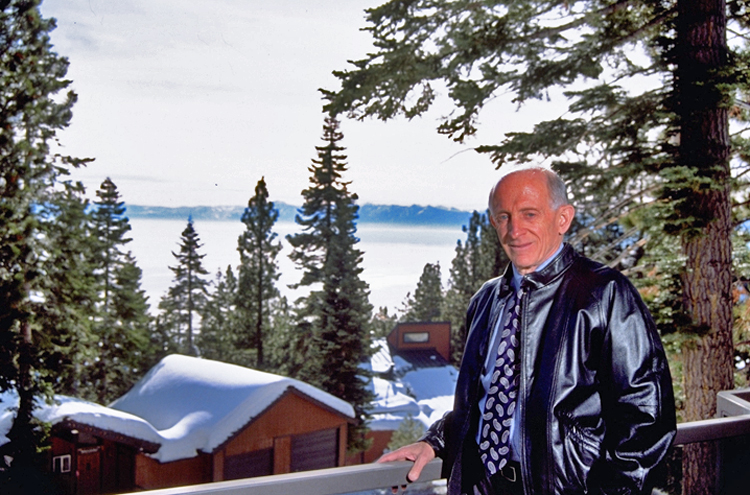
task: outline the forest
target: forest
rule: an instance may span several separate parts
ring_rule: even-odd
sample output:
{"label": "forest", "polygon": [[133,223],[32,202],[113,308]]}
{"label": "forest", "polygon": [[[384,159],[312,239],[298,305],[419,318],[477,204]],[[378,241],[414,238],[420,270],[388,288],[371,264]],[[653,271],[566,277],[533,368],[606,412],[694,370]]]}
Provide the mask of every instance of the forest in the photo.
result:
{"label": "forest", "polygon": [[[534,131],[509,133],[501,142],[475,147],[497,167],[533,161],[548,163],[565,179],[579,212],[568,240],[581,253],[624,272],[635,283],[652,312],[670,355],[681,420],[693,421],[714,415],[716,391],[747,385],[750,348],[747,157],[750,12],[744,0],[505,2],[394,0],[367,11],[367,28],[379,49],[335,73],[342,87],[324,91],[323,134],[309,168],[310,180],[295,218],[300,231],[287,237],[309,295],[289,302],[277,291],[279,242],[273,228],[279,214],[261,177],[241,217],[246,228],[237,241],[241,263],[212,279],[202,265],[201,239],[189,218],[174,259],[172,284],[152,316],[140,283],[141,271],[127,248],[129,221],[115,184],[106,178],[89,204],[82,185],[67,179],[68,172],[91,161],[50,152],[57,132],[69,125],[77,97],[66,78],[68,60],[53,51],[48,37],[55,21],[41,17],[38,1],[7,0],[0,5],[0,274],[0,391],[16,390],[20,399],[6,445],[1,446],[0,474],[7,478],[17,467],[38,463],[47,432],[33,418],[34,401],[64,394],[105,403],[122,394],[160,357],[175,352],[231,362],[304,380],[353,404],[359,421],[351,427],[350,450],[361,449],[369,399],[360,365],[369,356],[371,339],[389,333],[396,321],[451,321],[454,363],[461,359],[466,303],[482,282],[501,273],[507,263],[484,212],[474,212],[456,249],[447,287],[441,287],[440,265],[428,264],[397,314],[370,306],[356,235],[359,207],[354,185],[346,180],[347,161],[340,119],[415,117],[428,110],[442,89],[455,109],[439,125],[438,132],[460,142],[476,132],[484,105],[502,92],[520,106],[527,100],[561,97],[570,102],[566,116],[536,124]],[[700,445],[685,450],[685,493],[710,493],[716,453],[712,446]]]}

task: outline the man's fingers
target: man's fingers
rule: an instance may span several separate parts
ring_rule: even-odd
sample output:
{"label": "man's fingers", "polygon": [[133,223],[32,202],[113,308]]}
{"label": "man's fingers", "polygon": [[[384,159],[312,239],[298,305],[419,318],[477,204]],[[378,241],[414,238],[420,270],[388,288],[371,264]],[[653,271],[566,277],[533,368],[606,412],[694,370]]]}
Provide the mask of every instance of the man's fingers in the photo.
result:
{"label": "man's fingers", "polygon": [[409,482],[417,481],[425,465],[435,457],[435,452],[429,445],[423,442],[420,442],[406,446],[382,456],[377,462],[405,461],[404,460],[415,462],[406,477]]}
{"label": "man's fingers", "polygon": [[416,482],[418,479],[420,475],[422,470],[422,466],[418,467],[415,462],[415,464],[412,468],[407,475],[407,481],[412,482]]}
{"label": "man's fingers", "polygon": [[430,460],[427,456],[418,456],[415,460],[412,468],[407,475],[407,480],[411,482],[417,481],[424,467]]}

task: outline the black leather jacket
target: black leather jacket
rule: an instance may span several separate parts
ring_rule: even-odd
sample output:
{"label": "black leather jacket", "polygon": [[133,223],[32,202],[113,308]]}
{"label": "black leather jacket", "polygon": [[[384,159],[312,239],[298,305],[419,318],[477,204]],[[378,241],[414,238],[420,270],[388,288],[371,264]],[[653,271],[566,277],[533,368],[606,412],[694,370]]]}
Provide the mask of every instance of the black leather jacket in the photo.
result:
{"label": "black leather jacket", "polygon": [[[649,313],[632,284],[620,273],[577,254],[568,244],[544,270],[526,275],[521,286],[527,289],[522,308],[520,389],[516,412],[520,436],[520,453],[523,486],[525,494],[650,494],[653,470],[664,458],[672,443],[675,430],[674,402],[670,374],[661,342]],[[487,282],[472,299],[467,314],[468,336],[456,389],[454,409],[430,427],[424,438],[443,460],[443,475],[448,477],[448,494],[473,493],[473,485],[486,492],[485,472],[476,454],[477,405],[482,389],[479,380],[494,323],[502,311],[512,273],[509,266],[505,275]]]}

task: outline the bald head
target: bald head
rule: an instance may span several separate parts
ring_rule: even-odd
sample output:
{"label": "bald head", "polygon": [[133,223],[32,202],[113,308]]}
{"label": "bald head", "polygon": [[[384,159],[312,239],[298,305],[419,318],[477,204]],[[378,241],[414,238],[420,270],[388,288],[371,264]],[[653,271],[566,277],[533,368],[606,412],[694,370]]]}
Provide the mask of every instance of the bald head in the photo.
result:
{"label": "bald head", "polygon": [[550,207],[555,210],[564,205],[570,204],[565,183],[555,172],[549,169],[541,167],[531,167],[511,172],[503,176],[493,187],[490,192],[488,206],[491,215],[495,210],[497,192],[502,182],[509,177],[518,174],[528,174],[533,177],[538,176],[540,180],[545,180],[550,202]]}
{"label": "bald head", "polygon": [[554,172],[540,168],[528,168],[510,173],[499,180],[491,192],[489,204],[490,210],[490,221],[504,250],[519,273],[525,275],[534,271],[553,255],[559,248],[563,241],[563,236],[569,228],[574,217],[575,209],[568,202],[564,184]]}

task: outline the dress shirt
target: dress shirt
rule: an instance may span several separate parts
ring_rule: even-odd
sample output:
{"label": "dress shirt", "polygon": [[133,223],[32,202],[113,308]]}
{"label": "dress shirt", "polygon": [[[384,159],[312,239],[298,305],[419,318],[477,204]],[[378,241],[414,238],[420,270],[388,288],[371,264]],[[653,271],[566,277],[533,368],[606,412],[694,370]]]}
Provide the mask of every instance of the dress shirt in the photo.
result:
{"label": "dress shirt", "polygon": [[[482,414],[483,416],[487,396],[487,392],[490,388],[491,378],[494,372],[494,365],[500,340],[499,336],[501,329],[501,322],[504,321],[509,309],[507,304],[512,296],[510,293],[506,300],[506,305],[496,323],[491,338],[491,344],[484,362],[483,373],[481,379],[481,383],[484,389],[484,393],[478,403],[480,413],[479,418],[478,432],[476,439],[478,445],[481,441],[480,434],[483,424]],[[515,461],[519,461],[518,448],[520,439],[516,427],[516,418],[514,414],[510,432],[511,438],[510,444],[511,450],[511,459]],[[513,264],[512,266],[513,274],[511,284],[514,291],[519,291],[523,277]],[[562,250],[563,244],[561,243],[557,250],[548,258],[537,267],[535,271],[541,270],[551,262]]]}

